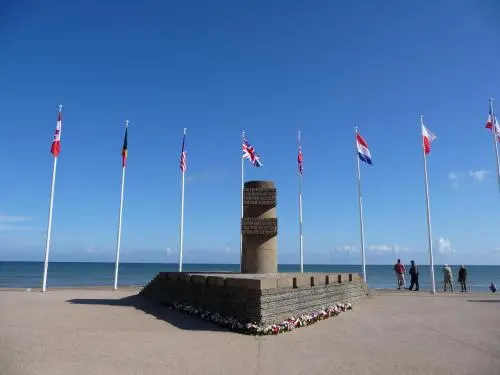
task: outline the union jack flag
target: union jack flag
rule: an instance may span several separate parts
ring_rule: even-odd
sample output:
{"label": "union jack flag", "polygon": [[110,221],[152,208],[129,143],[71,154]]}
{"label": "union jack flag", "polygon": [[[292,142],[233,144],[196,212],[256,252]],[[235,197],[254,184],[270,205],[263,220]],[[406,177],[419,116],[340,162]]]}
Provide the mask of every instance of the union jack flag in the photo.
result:
{"label": "union jack flag", "polygon": [[243,155],[243,159],[247,159],[256,167],[262,167],[262,163],[260,162],[260,158],[258,154],[255,151],[254,147],[250,145],[250,143],[244,137],[242,147]]}

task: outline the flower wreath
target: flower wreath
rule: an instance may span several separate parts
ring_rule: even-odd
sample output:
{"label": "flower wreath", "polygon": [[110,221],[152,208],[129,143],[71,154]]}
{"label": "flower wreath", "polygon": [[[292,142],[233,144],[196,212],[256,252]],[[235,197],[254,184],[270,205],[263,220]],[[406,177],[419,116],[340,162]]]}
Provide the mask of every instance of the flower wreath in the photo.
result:
{"label": "flower wreath", "polygon": [[220,314],[197,308],[187,304],[181,303],[174,303],[167,308],[186,314],[197,317],[210,322],[220,327],[228,329],[235,332],[251,335],[275,335],[281,333],[290,331],[300,327],[307,326],[322,320],[338,315],[342,312],[353,309],[351,303],[349,302],[342,304],[337,303],[313,313],[290,318],[278,324],[260,325],[253,323],[244,324],[232,317],[227,317]]}

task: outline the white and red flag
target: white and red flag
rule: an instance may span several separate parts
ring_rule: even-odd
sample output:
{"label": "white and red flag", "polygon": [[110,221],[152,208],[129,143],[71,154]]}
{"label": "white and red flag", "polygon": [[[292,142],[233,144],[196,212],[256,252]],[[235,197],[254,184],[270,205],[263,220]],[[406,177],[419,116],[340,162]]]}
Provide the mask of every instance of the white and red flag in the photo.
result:
{"label": "white and red flag", "polygon": [[62,121],[62,114],[60,110],[58,113],[58,117],[57,121],[56,128],[53,139],[50,152],[57,158],[59,156],[60,152],[60,141],[61,137]]}
{"label": "white and red flag", "polygon": [[429,154],[431,150],[431,144],[436,138],[436,136],[426,127],[422,123],[422,137],[424,150],[425,154]]}

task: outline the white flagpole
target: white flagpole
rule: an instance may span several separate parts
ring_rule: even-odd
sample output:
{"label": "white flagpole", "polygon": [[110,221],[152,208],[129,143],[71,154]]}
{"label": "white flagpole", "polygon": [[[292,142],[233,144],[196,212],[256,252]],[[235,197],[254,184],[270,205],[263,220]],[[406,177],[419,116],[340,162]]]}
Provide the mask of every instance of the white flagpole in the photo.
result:
{"label": "white flagpole", "polygon": [[[423,138],[423,134],[421,135],[422,141],[422,147],[424,166],[424,180],[425,184],[426,206],[428,234],[428,242],[430,262],[430,269],[432,288],[432,293],[435,294],[436,292],[435,284],[434,265],[433,253],[432,236],[431,224],[430,207],[428,181],[427,162]],[[420,118],[421,122],[421,132],[423,129],[424,124],[423,121],[423,114]]]}
{"label": "white flagpole", "polygon": [[[50,251],[51,234],[52,220],[53,206],[55,183],[58,157],[54,157],[53,166],[51,188],[50,201],[49,205],[48,226],[47,231],[46,244],[44,264],[44,269],[42,285],[42,292],[46,292],[47,275],[48,269],[49,249]],[[59,114],[62,110],[62,105],[59,105]],[[60,136],[62,132],[62,129],[59,135]]]}
{"label": "white flagpole", "polygon": [[[114,290],[118,290],[118,277],[119,267],[120,251],[121,243],[122,221],[123,205],[124,189],[125,177],[126,165],[122,165],[122,174],[121,185],[120,204],[119,211],[118,230],[117,238],[116,257],[115,265],[114,282]],[[125,126],[126,130],[128,129],[129,121],[125,120]]]}
{"label": "white flagpole", "polygon": [[[361,182],[360,165],[360,161],[357,148],[357,138],[355,145],[356,152],[355,152],[357,164],[357,182],[359,214],[360,222],[360,232],[361,250],[362,266],[363,278],[365,283],[367,282],[366,273],[365,247],[364,236],[364,228],[363,207],[362,203]],[[358,127],[355,128],[356,136],[358,133]]]}
{"label": "white flagpole", "polygon": [[[244,212],[243,202],[244,190],[244,163],[245,159],[241,156],[241,205],[240,226],[240,274],[242,271],[242,240],[243,236],[242,231],[242,223]],[[245,138],[245,133],[246,132],[242,131],[242,143],[244,142]]]}
{"label": "white flagpole", "polygon": [[[303,248],[303,212],[302,203],[303,205],[302,196],[302,174],[300,170],[298,171],[299,183],[299,235],[300,257],[300,272],[303,273],[304,271]],[[298,131],[298,145],[300,151],[301,149],[301,131]]]}
{"label": "white flagpole", "polygon": [[500,136],[500,134],[497,134],[496,129],[496,115],[493,109],[493,98],[490,98],[490,103],[492,115],[492,133],[496,160],[497,176],[499,188],[500,191],[500,164],[498,148],[498,136]]}
{"label": "white flagpole", "polygon": [[[182,272],[183,256],[183,245],[184,223],[184,203],[185,181],[185,169],[187,168],[183,168],[182,174],[181,193],[181,205],[180,228],[180,234],[179,257],[179,272]],[[185,141],[186,132],[186,128],[184,128],[183,139]],[[183,152],[185,152],[185,148],[182,151]],[[183,157],[185,156],[180,156]],[[184,163],[186,162],[185,160]]]}

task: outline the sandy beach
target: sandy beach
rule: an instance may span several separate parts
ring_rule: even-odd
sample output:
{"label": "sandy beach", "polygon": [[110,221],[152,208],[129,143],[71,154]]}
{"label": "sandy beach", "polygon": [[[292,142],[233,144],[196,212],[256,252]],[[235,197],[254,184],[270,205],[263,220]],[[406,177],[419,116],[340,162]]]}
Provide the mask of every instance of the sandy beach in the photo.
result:
{"label": "sandy beach", "polygon": [[253,374],[317,374],[334,373],[365,374],[469,374],[500,375],[500,296],[476,293],[439,294],[379,291],[340,316],[278,336],[252,337],[223,331],[212,325],[149,303],[136,294],[138,289],[123,289],[117,292],[91,288],[50,290],[46,293],[8,290],[0,291],[0,375],[32,374],[75,374]]}

